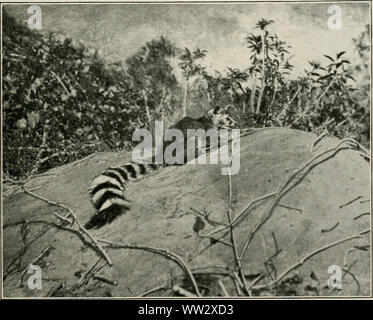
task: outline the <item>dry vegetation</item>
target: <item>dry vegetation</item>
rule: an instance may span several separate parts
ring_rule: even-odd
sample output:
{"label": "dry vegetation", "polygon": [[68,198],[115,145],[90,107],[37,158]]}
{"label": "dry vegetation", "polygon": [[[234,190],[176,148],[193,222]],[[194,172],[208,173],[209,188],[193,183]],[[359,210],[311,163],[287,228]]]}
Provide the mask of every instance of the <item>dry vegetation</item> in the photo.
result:
{"label": "dry vegetation", "polygon": [[[310,62],[310,69],[305,71],[304,76],[294,79],[288,78],[293,68],[289,60],[292,54],[290,46],[268,30],[273,21],[260,20],[254,31],[247,36],[248,52],[248,68],[244,70],[228,68],[226,74],[219,73],[209,74],[199,62],[208,54],[205,50],[179,49],[163,37],[148,43],[124,63],[107,63],[98,55],[97,51],[71,39],[62,37],[55,33],[41,34],[18,23],[3,10],[3,113],[4,173],[6,177],[20,179],[81,158],[97,151],[122,149],[131,146],[132,133],[136,128],[151,127],[154,120],[161,119],[170,122],[186,114],[201,113],[213,106],[231,104],[231,114],[238,120],[240,128],[276,126],[296,128],[308,131],[324,129],[341,138],[352,137],[367,146],[369,142],[369,66],[367,58],[369,54],[369,27],[355,42],[362,61],[357,67],[351,65],[344,51],[338,52],[335,57],[325,56],[323,62]],[[184,77],[183,83],[178,83],[171,62],[177,60]],[[359,84],[354,84],[355,74],[359,76]]]}

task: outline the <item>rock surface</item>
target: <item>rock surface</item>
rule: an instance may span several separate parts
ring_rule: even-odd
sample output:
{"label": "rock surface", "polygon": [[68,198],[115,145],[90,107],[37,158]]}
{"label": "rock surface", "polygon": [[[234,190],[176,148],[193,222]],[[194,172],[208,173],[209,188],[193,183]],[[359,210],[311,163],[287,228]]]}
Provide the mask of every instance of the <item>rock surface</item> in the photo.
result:
{"label": "rock surface", "polygon": [[[367,231],[370,227],[370,164],[355,151],[343,149],[333,154],[328,153],[301,172],[288,186],[286,192],[276,199],[274,193],[290,175],[320,153],[337,145],[339,140],[332,138],[323,138],[311,153],[311,146],[317,138],[314,134],[289,129],[271,128],[252,132],[241,139],[240,172],[232,177],[232,203],[231,208],[233,219],[251,201],[263,196],[269,196],[244,212],[234,231],[238,252],[242,251],[249,234],[260,221],[264,222],[254,234],[243,256],[242,265],[248,284],[261,276],[252,289],[252,295],[351,295],[370,295],[370,235]],[[57,228],[55,224],[60,222],[51,212],[63,215],[67,212],[27,194],[20,189],[10,192],[6,188],[3,204],[5,297],[42,296],[112,296],[119,297],[136,296],[159,286],[165,287],[150,294],[154,296],[177,296],[173,289],[174,284],[194,294],[194,289],[185,273],[175,262],[162,255],[143,250],[105,248],[113,263],[113,267],[105,266],[98,273],[101,278],[118,281],[117,286],[92,278],[82,284],[78,279],[94,266],[100,256],[75,233]],[[221,242],[214,241],[228,230],[229,178],[220,174],[221,165],[186,165],[164,168],[128,186],[128,197],[132,203],[131,209],[104,227],[89,232],[96,238],[138,246],[162,248],[178,255],[192,271],[203,295],[215,296],[223,294],[217,280],[222,280],[229,294],[235,296],[237,292],[232,275],[236,265],[229,233]],[[89,181],[109,166],[122,164],[130,160],[130,155],[123,153],[98,153],[84,160],[51,170],[45,175],[32,179],[25,187],[43,197],[68,206],[83,224],[95,213],[86,191]],[[41,267],[43,286],[41,290],[30,290],[27,286],[28,273],[23,274],[20,286],[21,272],[49,246],[49,252],[35,263]],[[330,290],[327,285],[329,277],[328,268],[333,265],[348,269],[343,273],[342,290]],[[197,235],[195,226],[196,216],[208,214]],[[225,230],[211,235],[218,227]],[[349,237],[353,239],[336,243]]]}

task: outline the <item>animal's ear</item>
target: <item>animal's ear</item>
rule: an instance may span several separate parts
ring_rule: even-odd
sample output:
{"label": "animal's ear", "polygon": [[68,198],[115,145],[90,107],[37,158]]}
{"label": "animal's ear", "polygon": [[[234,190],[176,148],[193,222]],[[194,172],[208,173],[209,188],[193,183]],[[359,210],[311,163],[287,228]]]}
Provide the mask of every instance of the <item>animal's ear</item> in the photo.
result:
{"label": "animal's ear", "polygon": [[220,107],[218,104],[217,107],[216,105],[214,109],[213,110],[214,115],[215,114],[219,113],[221,108]]}
{"label": "animal's ear", "polygon": [[207,114],[211,117],[219,113],[220,109],[220,106],[216,106],[215,108],[208,110]]}
{"label": "animal's ear", "polygon": [[224,108],[225,111],[229,111],[227,110],[232,106],[229,104]]}

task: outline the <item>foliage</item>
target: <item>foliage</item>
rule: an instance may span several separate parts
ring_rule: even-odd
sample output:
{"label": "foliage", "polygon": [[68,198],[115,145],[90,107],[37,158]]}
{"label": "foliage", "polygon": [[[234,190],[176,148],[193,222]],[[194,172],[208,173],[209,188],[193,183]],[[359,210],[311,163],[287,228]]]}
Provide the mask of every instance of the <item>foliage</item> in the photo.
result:
{"label": "foliage", "polygon": [[371,61],[370,56],[371,41],[370,26],[366,25],[364,30],[358,38],[354,39],[355,47],[360,59],[358,64],[353,67],[353,72],[356,74],[358,83],[358,88],[355,92],[354,98],[359,101],[359,105],[361,109],[361,117],[357,118],[357,122],[361,127],[361,140],[365,145],[369,145],[370,141],[370,119],[371,85],[371,77],[370,73],[371,68],[370,61]]}
{"label": "foliage", "polygon": [[205,73],[205,68],[198,64],[196,60],[204,59],[206,55],[207,51],[198,49],[192,52],[186,47],[179,58],[181,61],[178,66],[182,69],[184,78],[185,78],[184,91],[182,106],[183,106],[183,116],[187,116],[188,102],[188,97],[190,82],[189,84],[191,78]]}
{"label": "foliage", "polygon": [[[10,176],[23,176],[43,171],[61,164],[70,162],[97,151],[124,148],[130,144],[133,131],[138,127],[146,126],[150,120],[150,113],[177,88],[175,79],[164,57],[173,55],[174,47],[162,37],[159,41],[153,40],[127,61],[126,66],[119,63],[107,64],[100,57],[97,51],[57,34],[42,35],[19,24],[4,11],[3,20],[3,67],[3,128],[4,150],[4,172]],[[174,96],[169,99],[169,104],[175,102]]]}
{"label": "foliage", "polygon": [[[241,127],[285,126],[310,131],[325,128],[339,137],[352,137],[367,145],[369,141],[370,98],[369,57],[370,36],[369,27],[354,41],[361,61],[360,65],[352,66],[344,50],[332,57],[325,55],[323,62],[311,61],[303,76],[294,79],[290,77],[293,66],[290,62],[293,55],[290,46],[269,30],[274,21],[263,19],[259,20],[253,32],[247,35],[248,67],[243,70],[228,67],[225,75],[219,72],[209,73],[201,63],[207,54],[206,50],[180,49],[163,37],[148,42],[123,63],[119,62],[109,64],[102,59],[97,50],[87,47],[83,44],[55,33],[41,34],[18,23],[3,10],[3,166],[6,176],[21,177],[45,171],[53,167],[73,161],[100,150],[116,150],[130,146],[133,131],[139,127],[151,128],[155,118],[168,121],[177,115],[204,111],[217,105],[231,105],[231,112]],[[175,68],[179,68],[184,80],[178,82]]]}
{"label": "foliage", "polygon": [[126,73],[129,80],[130,87],[134,90],[139,93],[140,97],[136,102],[138,109],[146,111],[146,118],[141,121],[148,127],[152,120],[160,115],[163,120],[166,115],[170,115],[173,111],[172,106],[179,104],[178,97],[180,88],[178,87],[176,79],[169,61],[176,56],[177,48],[162,36],[159,41],[153,40],[140,49],[136,54],[126,60]]}
{"label": "foliage", "polygon": [[[324,62],[309,61],[310,69],[304,71],[304,75],[292,80],[290,76],[294,66],[289,62],[294,55],[290,53],[293,48],[268,29],[275,21],[262,19],[256,24],[255,32],[249,33],[246,39],[249,51],[248,66],[244,71],[227,67],[226,75],[216,72],[213,76],[204,72],[200,83],[207,82],[207,95],[200,92],[198,85],[190,89],[194,100],[200,100],[207,104],[215,103],[223,105],[230,104],[241,127],[253,127],[274,126],[289,127],[309,131],[327,129],[331,133],[341,138],[350,137],[354,138],[366,145],[369,144],[370,95],[369,90],[369,43],[369,30],[368,26],[360,37],[354,40],[362,62],[358,65],[352,67],[345,51],[336,52],[335,57],[324,55]],[[359,82],[355,81],[355,75],[363,75]]]}

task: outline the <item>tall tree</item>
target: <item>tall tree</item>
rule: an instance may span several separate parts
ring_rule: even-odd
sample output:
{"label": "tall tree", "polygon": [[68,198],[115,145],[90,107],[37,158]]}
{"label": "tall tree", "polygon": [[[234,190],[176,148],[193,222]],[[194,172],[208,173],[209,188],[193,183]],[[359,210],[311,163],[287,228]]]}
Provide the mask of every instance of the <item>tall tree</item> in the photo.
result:
{"label": "tall tree", "polygon": [[141,98],[138,102],[143,109],[143,116],[148,124],[159,114],[163,113],[163,108],[170,92],[177,90],[178,85],[177,80],[174,75],[172,67],[169,62],[169,58],[175,58],[177,49],[172,43],[162,36],[159,40],[153,40],[147,43],[135,54],[126,60],[126,70],[131,79],[131,87],[138,92]]}
{"label": "tall tree", "polygon": [[187,102],[189,87],[189,82],[191,77],[202,74],[205,68],[195,62],[201,59],[205,58],[207,51],[198,49],[192,52],[186,47],[183,52],[179,58],[182,61],[178,64],[183,71],[183,73],[185,80],[184,92],[183,99],[183,116],[187,116],[187,107],[188,103]]}

